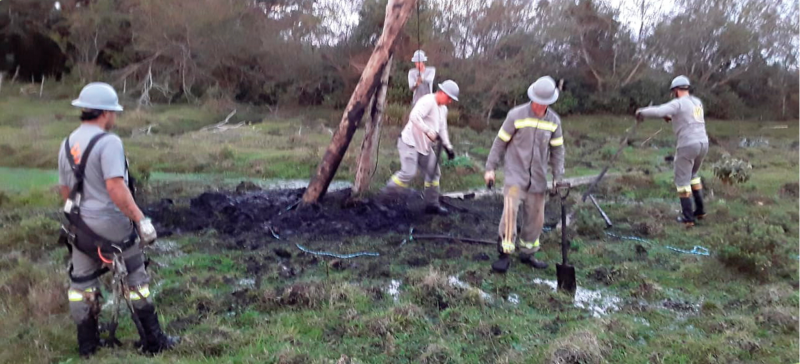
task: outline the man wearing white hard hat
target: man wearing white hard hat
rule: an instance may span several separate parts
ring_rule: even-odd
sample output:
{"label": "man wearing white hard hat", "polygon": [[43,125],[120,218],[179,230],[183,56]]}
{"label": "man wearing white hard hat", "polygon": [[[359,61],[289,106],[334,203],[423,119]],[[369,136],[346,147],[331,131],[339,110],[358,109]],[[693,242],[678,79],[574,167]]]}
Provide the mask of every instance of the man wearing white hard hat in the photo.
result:
{"label": "man wearing white hard hat", "polygon": [[426,54],[421,50],[417,50],[412,57],[412,61],[416,67],[409,70],[408,77],[409,87],[413,94],[412,102],[412,106],[416,104],[419,99],[425,95],[433,93],[432,91],[435,75],[435,67],[426,67],[425,62],[427,62]]}
{"label": "man wearing white hard hat", "polygon": [[[565,149],[560,117],[549,106],[557,100],[559,94],[554,80],[549,75],[539,79],[529,87],[527,93],[531,102],[514,108],[510,110],[494,142],[486,163],[485,181],[489,187],[494,184],[496,169],[504,159],[504,210],[499,226],[499,240],[498,249],[500,257],[492,266],[493,270],[502,273],[506,272],[510,265],[510,256],[519,246],[521,262],[538,269],[547,269],[547,263],[535,259],[534,255],[540,248],[540,237],[544,221],[545,194],[548,188],[546,175],[548,162],[551,168],[554,186],[563,177]],[[516,241],[518,212],[520,212],[521,231],[518,245]]]}
{"label": "man wearing white hard hat", "polygon": [[70,283],[68,294],[70,313],[77,326],[77,337],[80,356],[91,356],[100,346],[98,326],[101,298],[98,278],[109,270],[104,266],[117,254],[121,255],[128,272],[127,283],[132,291],[127,293],[146,335],[140,339],[145,352],[154,353],[171,347],[177,342],[176,338],[165,336],[160,327],[148,285],[150,279],[145,267],[141,244],[151,244],[156,238],[156,231],[150,220],[146,218],[135,202],[128,172],[128,167],[121,138],[108,132],[114,127],[117,113],[123,110],[115,90],[106,83],[91,83],[84,87],[79,97],[71,104],[81,109],[81,125],[70,134],[61,145],[58,158],[60,193],[65,202],[63,211],[68,222],[62,227],[61,241],[67,244],[71,254]]}
{"label": "man wearing white hard hat", "polygon": [[453,101],[458,101],[459,87],[454,81],[448,80],[438,85],[439,89],[436,93],[423,96],[415,105],[410,114],[409,120],[398,139],[397,145],[401,163],[401,170],[397,172],[390,178],[384,191],[390,194],[396,194],[408,188],[411,182],[420,171],[424,177],[424,197],[426,204],[426,213],[444,214],[449,211],[440,205],[439,198],[440,171],[438,149],[433,145],[440,141],[450,160],[456,156],[449,138],[447,123],[447,106]]}
{"label": "man wearing white hard hat", "polygon": [[[674,162],[674,180],[680,200],[681,208],[681,214],[676,220],[688,227],[694,226],[695,222],[704,218],[706,214],[704,207],[702,188],[702,181],[698,173],[709,148],[709,140],[706,132],[703,105],[701,101],[690,94],[690,83],[688,78],[684,76],[675,77],[670,86],[670,91],[674,99],[663,105],[641,108],[636,111],[637,121],[642,122],[646,117],[661,118],[672,123],[673,130],[677,138],[677,146]],[[692,197],[694,198],[695,207],[693,210]]]}

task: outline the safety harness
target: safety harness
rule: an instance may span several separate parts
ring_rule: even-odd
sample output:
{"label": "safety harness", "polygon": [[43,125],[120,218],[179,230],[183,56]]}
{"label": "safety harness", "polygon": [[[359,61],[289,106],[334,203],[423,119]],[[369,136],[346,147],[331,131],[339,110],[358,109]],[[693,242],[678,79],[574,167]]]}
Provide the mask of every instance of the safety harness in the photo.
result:
{"label": "safety harness", "polygon": [[[105,263],[109,261],[103,257],[104,253],[109,255],[122,252],[131,247],[136,243],[138,236],[134,230],[128,237],[121,241],[112,241],[103,237],[92,230],[86,223],[80,213],[80,207],[84,194],[85,169],[92,151],[97,142],[109,134],[104,132],[93,136],[77,165],[71,156],[71,150],[68,137],[64,142],[64,149],[66,157],[75,176],[75,181],[64,207],[64,214],[68,223],[62,225],[59,241],[65,243],[71,255],[73,246],[88,256]],[[70,279],[76,283],[84,283],[95,279],[108,272],[108,267],[104,267],[87,276],[76,277],[72,274],[73,266],[69,268]],[[131,258],[124,260],[128,271],[134,271],[144,264],[144,260],[142,254],[134,254]],[[127,175],[128,165],[126,160],[125,169]],[[129,189],[133,192],[129,177]]]}

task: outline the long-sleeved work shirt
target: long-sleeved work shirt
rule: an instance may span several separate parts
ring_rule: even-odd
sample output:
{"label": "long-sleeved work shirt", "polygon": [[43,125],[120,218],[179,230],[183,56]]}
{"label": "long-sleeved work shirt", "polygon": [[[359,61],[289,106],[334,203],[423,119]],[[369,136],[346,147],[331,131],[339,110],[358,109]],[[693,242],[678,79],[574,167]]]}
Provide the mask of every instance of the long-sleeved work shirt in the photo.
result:
{"label": "long-sleeved work shirt", "polygon": [[661,105],[642,108],[637,111],[645,117],[660,118],[669,117],[675,134],[678,140],[677,145],[678,148],[700,142],[708,143],[708,137],[706,132],[703,105],[699,99],[690,95],[686,95]]}
{"label": "long-sleeved work shirt", "polygon": [[409,70],[408,77],[409,87],[413,92],[412,105],[415,105],[420,98],[428,94],[433,93],[432,89],[435,76],[435,67],[426,67],[422,77],[422,82],[418,87],[416,83],[419,76],[419,71],[416,67]]}
{"label": "long-sleeved work shirt", "polygon": [[505,186],[518,186],[530,193],[544,193],[547,189],[547,167],[549,162],[555,180],[560,180],[564,173],[565,149],[560,117],[549,107],[543,117],[537,117],[531,108],[531,104],[527,103],[509,111],[505,120],[498,134],[493,143],[486,165],[486,171],[494,171],[504,156],[505,180]]}
{"label": "long-sleeved work shirt", "polygon": [[436,101],[435,94],[429,94],[422,97],[413,107],[409,117],[409,120],[401,134],[401,138],[404,143],[415,148],[417,152],[423,155],[428,155],[431,150],[432,141],[425,134],[432,131],[438,134],[440,139],[445,147],[452,149],[447,126],[447,107],[439,105]]}

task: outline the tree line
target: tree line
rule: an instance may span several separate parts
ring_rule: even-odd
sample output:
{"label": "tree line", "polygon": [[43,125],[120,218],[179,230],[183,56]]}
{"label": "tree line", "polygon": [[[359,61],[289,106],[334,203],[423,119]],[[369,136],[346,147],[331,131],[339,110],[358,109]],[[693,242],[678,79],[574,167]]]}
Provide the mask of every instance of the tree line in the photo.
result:
{"label": "tree line", "polygon": [[[555,107],[562,113],[629,113],[639,106],[667,100],[669,79],[681,73],[693,80],[695,93],[705,101],[707,115],[718,118],[798,119],[798,2],[785,0],[677,0],[673,5],[656,0],[421,0],[395,46],[395,60],[388,95],[389,103],[408,104],[411,96],[405,81],[412,53],[420,46],[437,69],[437,80],[455,79],[462,88],[458,122],[480,127],[525,100],[525,88],[537,77],[548,74],[563,82],[562,97]],[[7,0],[0,2],[0,70],[7,79],[65,78],[77,84],[92,80],[106,80],[143,105],[170,102],[196,102],[221,98],[273,107],[324,106],[341,108],[347,103],[381,31],[386,0]]]}

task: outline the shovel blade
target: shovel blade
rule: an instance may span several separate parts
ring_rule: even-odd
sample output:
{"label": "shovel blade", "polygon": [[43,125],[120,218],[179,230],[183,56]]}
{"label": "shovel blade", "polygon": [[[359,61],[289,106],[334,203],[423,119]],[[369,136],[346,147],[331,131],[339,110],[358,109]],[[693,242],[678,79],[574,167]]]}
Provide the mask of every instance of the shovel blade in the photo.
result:
{"label": "shovel blade", "polygon": [[570,293],[574,293],[577,289],[576,274],[575,267],[570,265],[556,264],[557,272],[557,285],[559,290],[566,291]]}

